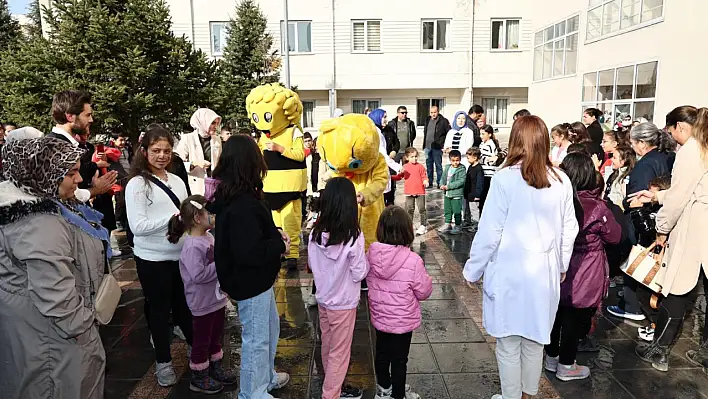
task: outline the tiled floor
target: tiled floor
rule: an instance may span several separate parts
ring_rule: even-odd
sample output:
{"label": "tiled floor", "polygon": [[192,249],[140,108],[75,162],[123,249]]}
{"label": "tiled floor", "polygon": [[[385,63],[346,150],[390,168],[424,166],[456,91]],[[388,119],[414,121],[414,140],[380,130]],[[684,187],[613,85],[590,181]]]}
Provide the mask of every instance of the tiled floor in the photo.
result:
{"label": "tiled floor", "polygon": [[[487,399],[500,391],[494,351],[494,339],[486,334],[481,327],[481,293],[478,287],[468,287],[461,278],[461,268],[467,259],[472,235],[441,236],[432,231],[416,240],[413,247],[423,258],[434,283],[433,296],[423,303],[423,324],[414,334],[408,366],[408,382],[424,399]],[[708,377],[684,359],[685,350],[696,346],[703,326],[703,317],[698,310],[687,322],[680,341],[674,349],[670,373],[659,373],[634,355],[636,328],[608,316],[600,319],[598,336],[602,345],[600,353],[579,355],[578,363],[592,366],[593,377],[585,381],[562,383],[549,374],[542,379],[540,398],[650,398],[708,398]],[[108,359],[106,394],[107,398],[178,398],[199,397],[189,391],[186,367],[185,344],[175,339],[173,346],[174,361],[182,377],[179,384],[171,389],[158,388],[153,377],[153,355],[143,314],[143,300],[132,260],[124,260],[118,273],[127,288],[112,324],[101,331]],[[281,331],[276,367],[291,374],[293,380],[287,387],[274,393],[275,397],[296,399],[319,398],[323,379],[319,348],[319,332],[316,308],[306,308],[305,302],[310,292],[311,275],[305,272],[303,257],[299,272],[289,273],[283,271],[274,289],[281,322]],[[373,399],[375,383],[373,360],[375,337],[368,318],[368,304],[365,295],[359,305],[347,383],[363,387],[366,398]],[[224,338],[226,365],[238,370],[241,349],[240,330],[237,314],[229,314]],[[438,226],[442,221],[441,197],[439,192],[433,192],[428,197],[427,207],[431,226]],[[236,398],[238,388],[234,387],[215,397]],[[697,301],[697,307],[705,309],[705,297]]]}

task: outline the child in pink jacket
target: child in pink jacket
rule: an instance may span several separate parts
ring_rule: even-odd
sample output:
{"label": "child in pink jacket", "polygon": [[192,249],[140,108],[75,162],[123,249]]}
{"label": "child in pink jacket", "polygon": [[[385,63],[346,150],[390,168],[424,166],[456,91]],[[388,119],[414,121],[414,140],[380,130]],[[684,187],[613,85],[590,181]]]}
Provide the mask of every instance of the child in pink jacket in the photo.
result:
{"label": "child in pink jacket", "polygon": [[322,362],[325,375],[322,392],[322,399],[361,399],[362,391],[357,388],[343,385],[349,364],[357,309],[360,300],[361,282],[367,275],[369,268],[365,253],[364,238],[358,223],[358,210],[355,188],[351,181],[345,178],[334,178],[328,182],[320,198],[320,215],[311,233],[308,248],[309,265],[313,273],[317,289],[316,298],[319,308]]}
{"label": "child in pink jacket", "polygon": [[389,206],[381,214],[377,230],[377,241],[370,246],[367,258],[370,266],[370,270],[366,280],[369,288],[368,296],[372,323],[376,330],[376,346],[375,365],[377,381],[377,390],[376,399],[420,399],[419,395],[413,392],[406,392],[406,367],[413,331],[421,326],[421,308],[419,302],[428,298],[432,291],[432,280],[426,271],[422,258],[409,248],[414,239],[414,234],[412,221],[408,213],[398,206]]}

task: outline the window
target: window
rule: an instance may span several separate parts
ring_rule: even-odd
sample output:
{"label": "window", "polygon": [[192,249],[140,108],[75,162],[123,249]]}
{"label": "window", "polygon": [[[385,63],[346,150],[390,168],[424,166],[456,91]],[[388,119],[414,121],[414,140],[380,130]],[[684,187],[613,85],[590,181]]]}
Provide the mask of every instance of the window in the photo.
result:
{"label": "window", "polygon": [[227,40],[227,22],[210,22],[211,42],[211,51],[213,56],[222,56]]}
{"label": "window", "polygon": [[551,78],[575,74],[577,67],[577,59],[579,16],[576,15],[546,28],[546,29],[536,32],[534,36],[534,65],[533,72],[535,81]]}
{"label": "window", "polygon": [[613,33],[631,29],[645,23],[650,23],[654,21],[660,20],[663,15],[663,8],[664,0],[590,0],[587,21],[587,40],[597,39]]}
{"label": "window", "polygon": [[352,21],[352,52],[381,52],[381,21],[376,20],[374,21]]}
{"label": "window", "polygon": [[448,50],[449,44],[449,30],[450,20],[424,20],[422,23],[422,50],[443,51]]}
{"label": "window", "polygon": [[512,20],[492,20],[491,33],[492,42],[491,45],[492,50],[519,50],[519,36],[520,20],[516,19]]}
{"label": "window", "polygon": [[498,125],[504,125],[508,123],[508,117],[507,119],[509,98],[483,98],[481,105],[484,109],[487,123],[493,126]]}
{"label": "window", "polygon": [[373,110],[380,107],[381,102],[379,99],[373,100],[375,99],[356,99],[352,101],[352,107],[353,113],[365,114],[366,107],[370,109],[368,110]]}
{"label": "window", "polygon": [[[294,53],[312,53],[311,21],[288,21],[288,42],[289,52]],[[284,47],[285,37],[284,22],[281,20],[281,51],[285,52],[285,45]]]}
{"label": "window", "polygon": [[635,120],[641,117],[653,121],[656,89],[658,61],[625,66],[617,68],[583,74],[582,101],[582,108],[595,107],[603,112],[603,122],[607,129],[611,129],[617,121],[621,121],[624,117],[629,117]]}
{"label": "window", "polygon": [[441,98],[429,98],[425,99],[417,99],[416,116],[416,126],[424,126],[429,115],[431,106],[437,106],[441,114],[444,112],[445,99]]}
{"label": "window", "polygon": [[314,117],[315,101],[302,101],[303,106],[302,123],[302,128],[310,128],[314,127]]}

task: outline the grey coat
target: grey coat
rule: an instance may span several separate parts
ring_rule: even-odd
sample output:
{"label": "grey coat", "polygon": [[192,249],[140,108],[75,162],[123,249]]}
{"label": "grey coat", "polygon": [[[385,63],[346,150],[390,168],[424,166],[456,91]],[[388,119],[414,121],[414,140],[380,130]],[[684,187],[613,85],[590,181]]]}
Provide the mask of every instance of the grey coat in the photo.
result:
{"label": "grey coat", "polygon": [[72,399],[103,398],[104,392],[105,353],[94,319],[91,285],[97,290],[103,276],[104,244],[66,221],[58,212],[57,206],[53,202],[26,195],[8,181],[0,183],[0,338],[3,348],[0,352],[0,396],[9,399],[42,398]]}

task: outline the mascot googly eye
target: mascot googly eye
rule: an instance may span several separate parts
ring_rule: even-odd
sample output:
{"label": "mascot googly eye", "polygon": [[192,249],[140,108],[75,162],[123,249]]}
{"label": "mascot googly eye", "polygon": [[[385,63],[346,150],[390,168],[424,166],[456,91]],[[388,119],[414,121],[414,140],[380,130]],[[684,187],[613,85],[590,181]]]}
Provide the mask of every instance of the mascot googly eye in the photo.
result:
{"label": "mascot googly eye", "polygon": [[258,115],[255,113],[253,113],[252,116],[253,121],[257,124],[259,121]]}

